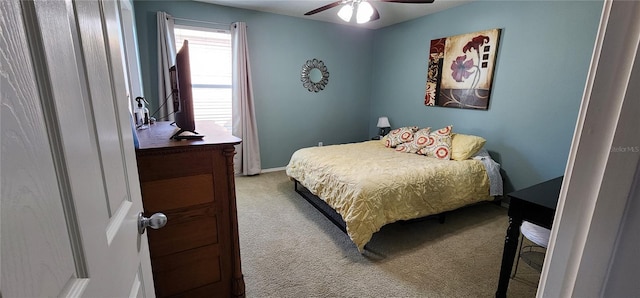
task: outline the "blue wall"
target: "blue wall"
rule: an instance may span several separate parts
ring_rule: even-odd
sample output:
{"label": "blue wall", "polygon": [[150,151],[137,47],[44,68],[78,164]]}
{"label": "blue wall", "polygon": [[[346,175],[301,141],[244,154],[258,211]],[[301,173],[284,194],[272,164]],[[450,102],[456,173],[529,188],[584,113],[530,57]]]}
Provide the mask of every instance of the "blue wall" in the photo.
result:
{"label": "blue wall", "polygon": [[[247,22],[263,169],[286,166],[292,152],[299,148],[316,145],[319,140],[329,144],[360,141],[376,134],[375,124],[379,116],[388,116],[393,127],[414,125],[438,127],[453,124],[456,132],[481,135],[487,139],[486,147],[495,154],[505,171],[506,191],[521,188],[563,174],[577,117],[601,12],[602,1],[478,1],[418,19],[377,30],[368,30],[333,24],[189,1],[134,1],[139,41],[143,81],[147,98],[156,98],[156,11],[163,10],[177,17],[226,23],[240,20]],[[465,110],[437,107],[425,107],[423,103],[429,42],[433,39],[492,28],[503,28],[488,111]],[[328,88],[318,93],[310,93],[302,88],[299,77],[302,64],[311,57],[325,60],[331,74]]]}
{"label": "blue wall", "polygon": [[[366,139],[368,134],[368,121],[370,110],[370,80],[373,31],[369,30],[272,14],[232,8],[191,1],[134,1],[144,90],[146,98],[153,103],[150,110],[155,110],[157,106],[157,46],[156,11],[164,11],[175,17],[223,23],[242,21],[247,23],[253,86],[263,169],[282,167],[286,165],[292,153],[299,148],[317,145],[319,141],[329,144],[343,143]],[[318,93],[310,92],[303,88],[300,78],[301,67],[307,60],[317,58],[325,62],[330,73],[329,83],[325,89]]]}
{"label": "blue wall", "polygon": [[[371,113],[369,120],[370,135],[375,132],[374,124],[378,116],[387,115],[393,127],[409,125],[429,126],[437,128],[453,123],[455,132],[480,135],[487,139],[486,148],[494,153],[503,167],[507,181],[506,192],[562,175],[565,168],[592,53],[602,7],[602,1],[487,1],[476,2],[376,31],[374,38],[374,70],[372,74]],[[488,111],[423,106],[429,43],[433,39],[493,28],[502,28],[492,91]]]}

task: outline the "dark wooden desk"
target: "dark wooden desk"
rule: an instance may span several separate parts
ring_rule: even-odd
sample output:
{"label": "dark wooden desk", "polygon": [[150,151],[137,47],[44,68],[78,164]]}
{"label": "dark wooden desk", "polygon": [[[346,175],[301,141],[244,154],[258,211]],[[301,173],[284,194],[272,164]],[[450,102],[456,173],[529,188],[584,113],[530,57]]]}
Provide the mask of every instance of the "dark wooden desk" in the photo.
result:
{"label": "dark wooden desk", "polygon": [[520,190],[507,194],[510,198],[510,204],[508,212],[509,218],[509,226],[507,229],[497,292],[495,297],[506,297],[506,294],[515,257],[517,250],[518,241],[520,234],[520,227],[523,221],[527,221],[550,229],[552,225],[562,183],[563,176]]}

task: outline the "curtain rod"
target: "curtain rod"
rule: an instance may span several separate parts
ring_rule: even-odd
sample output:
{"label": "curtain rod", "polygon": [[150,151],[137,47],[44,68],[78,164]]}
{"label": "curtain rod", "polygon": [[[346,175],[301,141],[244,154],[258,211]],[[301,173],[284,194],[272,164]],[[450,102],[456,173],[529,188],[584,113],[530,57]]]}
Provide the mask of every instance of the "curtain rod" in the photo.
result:
{"label": "curtain rod", "polygon": [[224,23],[205,21],[198,20],[183,18],[179,18],[171,16],[170,18],[175,19],[173,20],[178,20],[190,22],[204,23],[207,24],[220,25],[228,26],[232,25],[228,23]]}

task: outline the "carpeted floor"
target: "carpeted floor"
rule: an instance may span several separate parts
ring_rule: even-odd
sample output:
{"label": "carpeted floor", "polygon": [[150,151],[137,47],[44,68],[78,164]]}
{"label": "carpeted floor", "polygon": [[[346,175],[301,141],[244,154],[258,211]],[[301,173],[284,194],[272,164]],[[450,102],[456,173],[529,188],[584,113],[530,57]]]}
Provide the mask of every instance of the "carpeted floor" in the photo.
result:
{"label": "carpeted floor", "polygon": [[[457,210],[448,214],[445,224],[441,224],[435,219],[387,225],[377,232],[367,247],[369,251],[361,254],[347,236],[293,190],[293,184],[282,170],[250,177],[236,177],[236,184],[241,254],[247,297],[493,297],[496,290],[506,229],[508,222],[506,209],[491,203],[482,204]],[[516,278],[510,281],[508,297],[535,297],[539,273],[521,262]]]}

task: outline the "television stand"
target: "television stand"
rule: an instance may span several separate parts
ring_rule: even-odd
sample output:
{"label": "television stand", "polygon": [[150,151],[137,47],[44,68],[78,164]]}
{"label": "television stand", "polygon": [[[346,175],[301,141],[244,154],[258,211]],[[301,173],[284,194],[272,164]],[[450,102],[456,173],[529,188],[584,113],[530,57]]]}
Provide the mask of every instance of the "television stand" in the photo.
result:
{"label": "television stand", "polygon": [[197,139],[195,140],[201,139],[205,136],[201,134],[199,134],[195,131],[191,131],[181,129],[171,136],[171,139],[180,140],[192,140]]}

